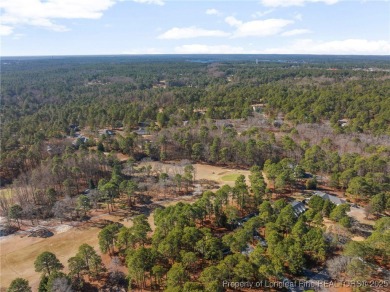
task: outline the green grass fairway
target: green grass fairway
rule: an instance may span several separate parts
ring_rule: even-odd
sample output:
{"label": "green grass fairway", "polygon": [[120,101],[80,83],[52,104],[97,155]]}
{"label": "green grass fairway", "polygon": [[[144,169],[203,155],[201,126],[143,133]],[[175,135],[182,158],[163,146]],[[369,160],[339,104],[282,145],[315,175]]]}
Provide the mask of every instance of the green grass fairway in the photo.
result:
{"label": "green grass fairway", "polygon": [[241,174],[233,173],[232,174],[228,174],[221,177],[221,180],[226,181],[235,181],[240,175]]}

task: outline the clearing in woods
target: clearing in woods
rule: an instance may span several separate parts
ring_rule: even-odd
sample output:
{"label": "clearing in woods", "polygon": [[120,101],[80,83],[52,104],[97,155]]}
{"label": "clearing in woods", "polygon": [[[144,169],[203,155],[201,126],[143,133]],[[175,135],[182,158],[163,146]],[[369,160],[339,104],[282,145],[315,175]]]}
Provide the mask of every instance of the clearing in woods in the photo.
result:
{"label": "clearing in woods", "polygon": [[[84,243],[91,245],[100,253],[98,245],[98,233],[101,230],[98,223],[102,220],[119,221],[126,226],[131,226],[131,221],[123,220],[121,216],[104,214],[96,216],[86,224],[82,224],[77,227],[65,228],[58,227],[67,227],[66,224],[57,227],[54,236],[47,238],[37,238],[18,235],[12,235],[0,238],[0,264],[1,268],[0,291],[4,291],[13,279],[20,277],[27,279],[29,281],[33,291],[37,290],[40,278],[40,274],[34,271],[34,262],[37,256],[44,251],[52,251],[64,265],[67,273],[67,260],[76,254],[79,246]],[[232,180],[225,180],[227,175],[230,179],[243,173],[246,177],[248,183],[248,176],[250,172],[246,170],[239,170],[221,167],[202,164],[194,164],[196,172],[196,180],[213,180],[219,185],[228,184],[233,186],[235,178]],[[159,202],[158,204],[164,206],[172,205],[181,202],[191,202],[196,199],[192,196],[183,196],[175,199]],[[148,162],[153,165],[158,164],[164,167],[169,167],[172,165],[156,162]],[[152,228],[154,228],[153,213],[149,217],[149,222]],[[3,189],[2,192],[10,193],[10,189]],[[143,162],[141,165],[148,164]]]}
{"label": "clearing in woods", "polygon": [[241,175],[234,173],[230,174],[228,174],[221,177],[222,180],[225,181],[233,181],[233,182]]}

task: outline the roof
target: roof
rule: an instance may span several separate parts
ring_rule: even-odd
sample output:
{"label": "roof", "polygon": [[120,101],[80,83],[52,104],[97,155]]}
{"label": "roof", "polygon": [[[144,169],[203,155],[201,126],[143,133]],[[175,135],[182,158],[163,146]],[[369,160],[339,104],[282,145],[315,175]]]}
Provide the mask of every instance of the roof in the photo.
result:
{"label": "roof", "polygon": [[245,249],[241,252],[242,254],[247,255],[251,254],[254,250],[254,248],[248,244]]}
{"label": "roof", "polygon": [[280,127],[279,126],[283,125],[283,120],[281,119],[276,119],[273,121],[273,125],[276,127]]}
{"label": "roof", "polygon": [[146,129],[142,127],[141,126],[138,130],[134,131],[136,134],[141,135],[148,135],[149,133],[150,132]]}
{"label": "roof", "polygon": [[88,143],[86,142],[90,139],[86,137],[80,135],[80,136],[77,137],[72,143],[72,145],[77,145],[79,143]]}
{"label": "roof", "polygon": [[98,131],[100,135],[107,135],[112,136],[110,135],[115,135],[115,134],[112,130],[106,129],[101,129]]}
{"label": "roof", "polygon": [[298,201],[294,201],[290,203],[292,206],[294,210],[295,215],[298,216],[302,213],[306,211],[306,209],[303,203]]}
{"label": "roof", "polygon": [[104,132],[105,134],[110,135],[114,135],[114,132],[110,130],[106,129]]}
{"label": "roof", "polygon": [[325,200],[329,200],[333,203],[337,205],[339,205],[345,203],[345,201],[337,197],[324,192],[319,191],[315,191],[314,194],[315,195],[320,197],[324,199]]}

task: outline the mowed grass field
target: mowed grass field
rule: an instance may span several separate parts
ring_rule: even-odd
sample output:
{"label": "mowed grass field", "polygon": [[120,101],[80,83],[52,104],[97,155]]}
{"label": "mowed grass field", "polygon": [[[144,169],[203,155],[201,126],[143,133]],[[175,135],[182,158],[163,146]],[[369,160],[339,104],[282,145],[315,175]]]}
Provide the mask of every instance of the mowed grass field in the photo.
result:
{"label": "mowed grass field", "polygon": [[221,178],[222,181],[226,181],[230,182],[234,181],[232,182],[236,181],[236,179],[241,175],[239,174],[233,173],[231,174],[223,175]]}
{"label": "mowed grass field", "polygon": [[215,166],[200,164],[195,164],[196,174],[196,179],[206,179],[215,181],[221,186],[227,184],[233,186],[238,176],[243,175],[245,176],[247,184],[250,185],[249,180],[250,170],[242,170],[223,167]]}
{"label": "mowed grass field", "polygon": [[[227,184],[232,186],[239,175],[245,175],[247,184],[249,185],[249,177],[250,171],[248,170],[235,169],[226,167],[216,166],[204,164],[193,164],[195,171],[195,176],[196,180],[208,180],[215,181],[218,185],[223,186],[221,185]],[[169,170],[174,168],[174,163],[148,162],[142,162],[137,166],[143,166],[150,165],[157,168],[161,169],[170,175],[175,175]]]}

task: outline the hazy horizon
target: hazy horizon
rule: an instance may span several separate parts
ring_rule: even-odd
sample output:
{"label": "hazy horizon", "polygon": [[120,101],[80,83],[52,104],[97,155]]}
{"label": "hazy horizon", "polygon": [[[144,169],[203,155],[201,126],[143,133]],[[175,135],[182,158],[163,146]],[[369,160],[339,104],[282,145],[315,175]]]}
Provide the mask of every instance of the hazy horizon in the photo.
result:
{"label": "hazy horizon", "polygon": [[2,39],[1,56],[55,56],[83,55],[208,54],[304,54],[327,55],[390,55],[390,20],[389,16],[390,2],[386,0],[372,1],[312,0],[206,1],[134,0],[83,0],[77,1],[63,0],[59,1],[53,0],[3,0],[0,4],[1,17],[0,34]]}

